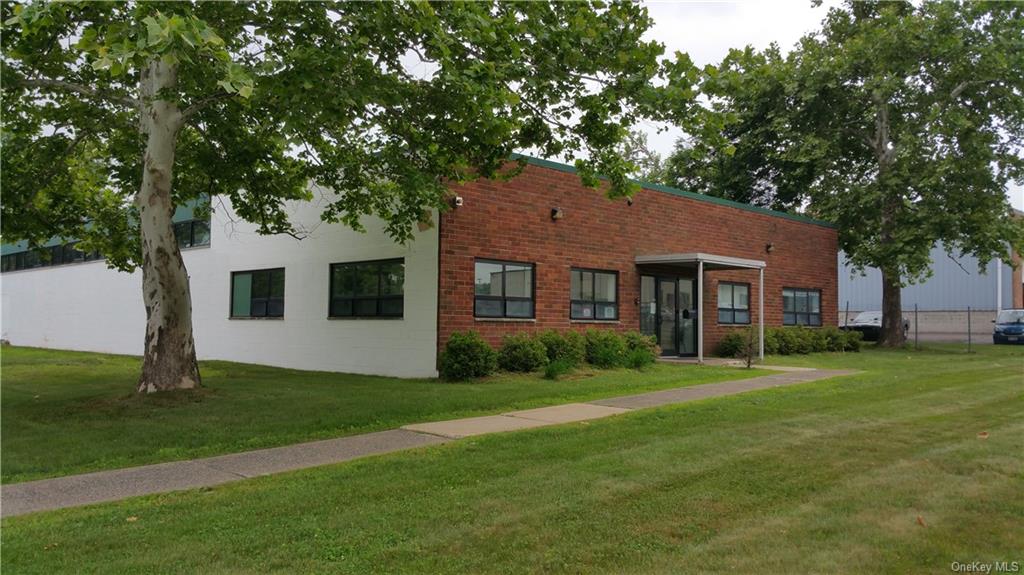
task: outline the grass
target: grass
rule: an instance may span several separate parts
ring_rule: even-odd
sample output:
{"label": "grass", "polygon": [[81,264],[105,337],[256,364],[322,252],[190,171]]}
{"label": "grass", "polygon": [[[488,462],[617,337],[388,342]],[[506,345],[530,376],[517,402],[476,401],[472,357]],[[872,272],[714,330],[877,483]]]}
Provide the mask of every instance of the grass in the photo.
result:
{"label": "grass", "polygon": [[860,375],[633,413],[594,422],[497,435],[199,490],[5,519],[3,572],[206,573],[273,572],[505,573],[742,572],[791,573],[949,573],[952,561],[1021,561],[1024,520],[1022,460],[1024,350],[986,346],[972,356],[936,346],[920,352],[885,351],[786,358],[782,362],[864,369]]}
{"label": "grass", "polygon": [[501,375],[477,383],[454,383],[290,370],[214,361],[201,363],[205,388],[195,392],[139,396],[133,392],[141,361],[136,357],[9,347],[0,350],[0,374],[4,386],[0,406],[3,460],[1,482],[8,483],[106,469],[200,457],[394,428],[410,423],[449,419],[753,376],[758,374],[734,369],[658,364],[642,371],[629,370],[593,371],[582,370],[557,382],[546,381],[539,375]]}

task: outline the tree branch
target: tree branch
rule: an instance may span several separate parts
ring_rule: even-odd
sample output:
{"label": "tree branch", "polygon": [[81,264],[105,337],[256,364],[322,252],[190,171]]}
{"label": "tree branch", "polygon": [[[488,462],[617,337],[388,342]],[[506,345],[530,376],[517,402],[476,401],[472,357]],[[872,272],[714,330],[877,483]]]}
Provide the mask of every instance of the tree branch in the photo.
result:
{"label": "tree branch", "polygon": [[113,103],[121,104],[136,109],[139,107],[140,102],[133,98],[103,90],[91,88],[80,84],[59,80],[45,78],[31,79],[26,78],[18,81],[21,85],[31,88],[38,88],[77,93],[88,97],[107,101]]}
{"label": "tree branch", "polygon": [[219,92],[195,102],[182,111],[179,120],[179,124],[182,125],[192,116],[214,102],[235,96],[234,94],[226,92]]}

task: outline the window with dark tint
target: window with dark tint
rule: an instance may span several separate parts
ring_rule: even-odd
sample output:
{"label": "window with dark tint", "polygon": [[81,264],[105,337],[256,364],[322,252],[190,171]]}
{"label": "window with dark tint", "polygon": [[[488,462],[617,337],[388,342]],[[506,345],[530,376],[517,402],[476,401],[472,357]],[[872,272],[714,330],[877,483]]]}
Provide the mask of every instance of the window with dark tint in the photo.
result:
{"label": "window with dark tint", "polygon": [[477,260],[475,266],[475,292],[474,315],[478,317],[534,318],[534,265],[510,262],[483,260]]}
{"label": "window with dark tint", "polygon": [[179,248],[185,248],[209,245],[210,241],[210,226],[208,221],[202,220],[191,220],[189,221],[178,222],[174,224],[174,231]]}
{"label": "window with dark tint", "polygon": [[597,320],[616,320],[618,316],[617,295],[617,272],[582,269],[575,269],[571,270],[570,287],[570,319]]}
{"label": "window with dark tint", "polygon": [[822,325],[821,316],[821,290],[795,288],[783,288],[783,325],[801,325],[818,326]]}
{"label": "window with dark tint", "polygon": [[235,318],[258,317],[284,317],[285,268],[232,272],[231,313],[231,317]]}
{"label": "window with dark tint", "polygon": [[331,264],[329,317],[383,317],[402,318],[404,313],[404,259],[381,261]]}
{"label": "window with dark tint", "polygon": [[742,283],[720,282],[718,286],[718,323],[723,324],[750,324],[749,299],[750,284]]}

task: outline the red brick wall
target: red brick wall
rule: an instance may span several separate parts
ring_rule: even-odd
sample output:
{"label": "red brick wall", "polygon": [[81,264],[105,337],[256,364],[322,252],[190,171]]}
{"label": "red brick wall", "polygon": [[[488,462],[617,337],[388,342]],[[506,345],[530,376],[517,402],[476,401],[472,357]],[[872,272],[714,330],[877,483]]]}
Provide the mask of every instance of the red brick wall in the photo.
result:
{"label": "red brick wall", "polygon": [[[822,320],[827,325],[834,325],[837,317],[837,242],[835,229],[646,189],[635,195],[632,206],[624,200],[609,200],[601,193],[582,186],[576,174],[528,164],[522,174],[506,182],[484,180],[452,186],[453,192],[463,198],[463,205],[441,216],[440,227],[439,345],[442,349],[452,331],[476,330],[496,346],[504,334],[520,331],[597,327],[638,331],[640,275],[634,260],[637,255],[699,252],[765,261],[765,325],[782,325],[782,287],[816,288],[822,291]],[[535,321],[499,321],[473,318],[474,258],[506,260],[536,264]],[[583,323],[569,320],[569,288],[571,267],[618,270],[619,321],[611,323]],[[719,339],[734,327],[717,324],[717,283],[728,280],[749,282],[752,324],[757,325],[758,270],[713,271],[705,273],[703,312],[706,356],[712,354]],[[564,219],[552,221],[551,208],[562,207]],[[770,254],[764,249],[769,242],[775,246]]]}

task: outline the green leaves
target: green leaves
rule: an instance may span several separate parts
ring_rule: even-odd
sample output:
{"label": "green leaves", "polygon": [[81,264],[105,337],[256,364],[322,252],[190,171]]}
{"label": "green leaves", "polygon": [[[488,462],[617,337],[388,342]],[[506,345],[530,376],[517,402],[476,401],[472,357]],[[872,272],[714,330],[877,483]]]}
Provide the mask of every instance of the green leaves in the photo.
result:
{"label": "green leaves", "polygon": [[700,87],[711,103],[710,110],[699,115],[693,142],[677,150],[667,163],[674,183],[709,193],[786,209],[800,207],[838,224],[840,245],[855,266],[882,267],[913,281],[927,273],[929,251],[937,241],[985,260],[1006,254],[1006,242],[1021,250],[1021,222],[1012,220],[1005,196],[1007,182],[1024,180],[1024,8],[1021,4],[926,2],[917,6],[907,3],[850,3],[830,11],[821,31],[806,37],[784,58],[775,46],[763,51],[732,50],[719,66],[705,69]]}
{"label": "green leaves", "polygon": [[[628,128],[644,117],[688,122],[695,97],[694,83],[700,76],[685,54],[661,62],[662,46],[643,38],[651,23],[644,7],[633,2],[591,3],[410,2],[406,3],[38,3],[0,6],[6,24],[3,41],[5,130],[14,131],[21,154],[4,154],[5,199],[11,178],[22,179],[18,193],[33,198],[49,169],[58,175],[43,187],[59,201],[46,201],[42,212],[29,218],[20,202],[4,202],[4,230],[14,234],[14,222],[34,222],[35,229],[18,228],[18,234],[41,234],[50,213],[62,202],[105,213],[110,204],[83,204],[62,191],[79,185],[78,170],[61,150],[87,144],[108,155],[100,164],[109,176],[104,188],[130,206],[143,167],[136,109],[122,105],[128,98],[138,98],[140,74],[155,57],[176,70],[175,86],[151,97],[173,101],[188,115],[179,133],[174,176],[174,201],[181,203],[209,193],[224,196],[237,214],[267,233],[292,231],[284,203],[309,197],[309,183],[333,190],[322,218],[360,228],[365,217],[379,217],[395,240],[408,241],[426,209],[446,209],[446,181],[513,176],[512,152],[524,151],[580,163],[583,182],[618,198],[636,191],[628,176],[636,167],[620,153]],[[77,93],[50,89],[42,99],[16,80],[39,77],[59,79],[86,89]],[[58,218],[48,233],[82,234],[70,219]],[[67,126],[59,137],[46,131],[48,125]]]}

